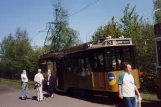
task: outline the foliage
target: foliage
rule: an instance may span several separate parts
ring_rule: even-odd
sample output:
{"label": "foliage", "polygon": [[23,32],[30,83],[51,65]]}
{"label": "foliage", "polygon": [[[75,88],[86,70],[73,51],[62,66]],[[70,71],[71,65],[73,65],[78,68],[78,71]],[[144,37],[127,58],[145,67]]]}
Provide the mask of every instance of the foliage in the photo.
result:
{"label": "foliage", "polygon": [[106,26],[102,27],[104,26],[99,27],[95,33],[92,37],[93,40],[96,40],[100,38],[104,38],[110,36],[111,36],[115,38],[115,37],[119,37],[122,36],[122,32],[120,28],[120,26],[118,22],[116,22],[114,17],[113,16],[111,20]]}
{"label": "foliage", "polygon": [[54,21],[50,22],[53,24],[53,23],[56,25],[52,26],[54,25],[50,26],[48,33],[50,33],[50,37],[47,38],[48,42],[51,42],[50,46],[49,46],[51,51],[57,51],[70,48],[72,46],[77,44],[78,42],[78,32],[73,29],[68,27],[68,23],[67,19],[68,15],[68,11],[64,8],[59,5],[57,5],[55,6],[57,11],[56,12],[56,19],[55,23]]}
{"label": "foliage", "polygon": [[157,23],[161,23],[161,0],[153,0],[154,6],[154,10],[153,15],[154,13],[154,22]]}
{"label": "foliage", "polygon": [[38,62],[39,56],[41,53],[41,49],[35,50],[34,51],[31,45],[31,41],[28,36],[26,31],[19,28],[14,35],[11,34],[3,39],[0,45],[0,52],[2,56],[2,59],[0,63],[2,67],[3,67],[8,70],[9,70],[13,71],[10,73],[11,77],[19,77],[20,74],[23,69],[26,69],[29,73],[30,77],[33,78],[33,74],[35,70],[36,70],[38,66]]}

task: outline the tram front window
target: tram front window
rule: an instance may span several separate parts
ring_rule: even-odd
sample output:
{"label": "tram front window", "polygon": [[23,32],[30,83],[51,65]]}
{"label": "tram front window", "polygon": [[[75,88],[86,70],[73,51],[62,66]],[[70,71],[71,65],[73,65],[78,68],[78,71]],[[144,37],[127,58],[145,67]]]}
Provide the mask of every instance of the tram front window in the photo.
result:
{"label": "tram front window", "polygon": [[135,48],[127,47],[118,47],[117,49],[116,47],[114,51],[114,49],[112,50],[108,50],[106,53],[106,69],[109,70],[120,70],[124,69],[124,65],[125,63],[129,63],[133,65],[135,65],[134,62],[135,64],[134,59],[134,51],[133,49]]}

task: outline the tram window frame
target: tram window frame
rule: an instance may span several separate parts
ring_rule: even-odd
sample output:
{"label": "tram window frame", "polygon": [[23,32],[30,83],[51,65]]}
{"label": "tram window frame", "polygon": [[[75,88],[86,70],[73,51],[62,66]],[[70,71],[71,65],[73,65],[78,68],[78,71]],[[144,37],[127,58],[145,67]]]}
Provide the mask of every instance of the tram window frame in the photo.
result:
{"label": "tram window frame", "polygon": [[78,57],[77,55],[72,55],[71,58],[71,71],[73,72],[77,72],[79,68],[79,64]]}
{"label": "tram window frame", "polygon": [[41,68],[43,72],[46,71],[47,71],[47,62],[44,63],[46,64],[42,64],[42,61],[41,63]]}
{"label": "tram window frame", "polygon": [[86,71],[86,69],[88,69],[90,65],[91,67],[88,55],[88,53],[82,52],[84,53],[80,53],[78,59],[79,67],[79,71],[83,71],[82,70]]}
{"label": "tram window frame", "polygon": [[[104,51],[101,50],[97,50],[101,52],[94,52],[94,54],[93,54],[93,67],[94,69],[105,69],[105,66],[106,64],[105,64],[105,54]],[[102,56],[102,62],[101,62],[100,55]],[[102,63],[102,64],[101,63]]]}
{"label": "tram window frame", "polygon": [[[109,47],[106,52],[106,56],[105,57],[106,58],[106,70],[115,70],[116,69],[116,67],[114,67],[114,65],[112,64],[114,60],[113,60],[113,56],[115,56],[115,49],[109,49]],[[115,62],[116,62],[116,59],[115,59]],[[107,59],[107,58],[109,58]],[[108,64],[108,65],[107,64]],[[115,68],[115,69],[114,68]]]}
{"label": "tram window frame", "polygon": [[[107,48],[106,54],[105,59],[106,57],[106,70],[110,71],[113,70],[123,70],[124,68],[124,64],[126,63],[130,63],[134,69],[135,67],[135,47],[133,46],[125,46],[123,47],[117,47]],[[113,60],[113,56],[114,58],[116,60]],[[126,57],[127,55],[128,57],[128,58]],[[112,63],[115,62],[115,64]],[[126,58],[128,59],[125,59]]]}
{"label": "tram window frame", "polygon": [[158,66],[161,66],[161,40],[157,41],[156,40],[157,50],[157,58]]}

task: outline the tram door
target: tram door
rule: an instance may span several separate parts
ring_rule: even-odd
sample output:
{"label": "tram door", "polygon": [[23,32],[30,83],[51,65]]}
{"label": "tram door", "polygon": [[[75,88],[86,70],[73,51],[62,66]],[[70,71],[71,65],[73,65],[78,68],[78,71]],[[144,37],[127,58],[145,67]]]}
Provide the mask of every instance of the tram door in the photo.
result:
{"label": "tram door", "polygon": [[98,53],[94,54],[94,63],[93,78],[93,86],[94,90],[102,90],[102,91],[106,90],[106,86],[105,75],[105,68],[104,61],[105,57],[104,59],[104,53]]}
{"label": "tram door", "polygon": [[57,77],[58,81],[57,83],[59,84],[57,84],[59,89],[63,89],[64,82],[63,77],[63,72],[64,68],[63,70],[64,63],[62,59],[56,61]]}

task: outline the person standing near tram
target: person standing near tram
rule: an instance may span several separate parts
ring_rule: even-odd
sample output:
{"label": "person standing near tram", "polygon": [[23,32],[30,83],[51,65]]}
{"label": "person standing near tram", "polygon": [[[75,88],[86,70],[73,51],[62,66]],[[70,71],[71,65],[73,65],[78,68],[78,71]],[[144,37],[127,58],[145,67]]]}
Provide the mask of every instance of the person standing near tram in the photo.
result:
{"label": "person standing near tram", "polygon": [[53,98],[54,96],[54,78],[51,74],[50,68],[49,70],[48,68],[48,72],[47,85],[47,91],[50,97]]}
{"label": "person standing near tram", "polygon": [[119,95],[120,99],[123,99],[125,103],[126,107],[135,107],[136,105],[135,92],[136,90],[137,95],[141,98],[140,94],[136,86],[136,82],[131,72],[132,70],[132,68],[130,64],[126,64],[125,67],[125,71],[120,74],[118,82],[119,88]]}
{"label": "person standing near tram", "polygon": [[28,78],[26,72],[26,70],[23,70],[21,75],[21,79],[22,91],[22,98],[21,96],[22,100],[30,99],[28,98],[30,98],[28,94]]}
{"label": "person standing near tram", "polygon": [[41,69],[38,69],[38,73],[36,74],[34,78],[35,86],[37,93],[37,101],[42,101],[43,99],[42,85],[44,85],[42,83],[44,79],[44,78],[41,72]]}

